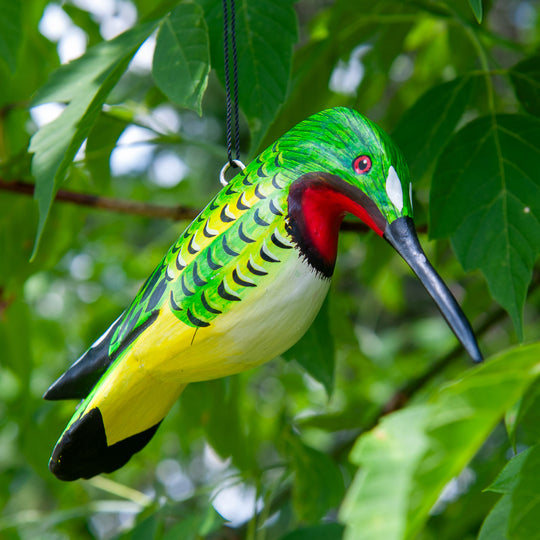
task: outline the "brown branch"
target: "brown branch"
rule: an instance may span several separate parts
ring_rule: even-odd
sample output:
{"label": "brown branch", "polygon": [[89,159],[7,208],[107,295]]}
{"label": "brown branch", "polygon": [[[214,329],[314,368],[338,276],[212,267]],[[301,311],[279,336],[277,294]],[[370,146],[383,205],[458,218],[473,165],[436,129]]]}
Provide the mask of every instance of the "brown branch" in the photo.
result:
{"label": "brown branch", "polygon": [[[122,213],[156,218],[176,220],[192,220],[198,215],[199,211],[193,208],[180,205],[176,206],[166,206],[140,202],[74,192],[60,189],[56,195],[55,200],[95,208]],[[8,182],[4,180],[0,179],[0,190],[9,191],[16,193],[32,196],[34,192],[34,184],[21,181]]]}
{"label": "brown branch", "polygon": [[[180,205],[176,206],[166,206],[88,194],[59,189],[54,200],[121,213],[164,219],[178,220],[194,220],[201,210]],[[11,181],[0,179],[0,190],[16,193],[33,197],[35,185],[21,180]],[[365,224],[359,221],[343,221],[341,231],[366,233],[370,230]],[[424,228],[420,227],[418,232],[424,232]]]}

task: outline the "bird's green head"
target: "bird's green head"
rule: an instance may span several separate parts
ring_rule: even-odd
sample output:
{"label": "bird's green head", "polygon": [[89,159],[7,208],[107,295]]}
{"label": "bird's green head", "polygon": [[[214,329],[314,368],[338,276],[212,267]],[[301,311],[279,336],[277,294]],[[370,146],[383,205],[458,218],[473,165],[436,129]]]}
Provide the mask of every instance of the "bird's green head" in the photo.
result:
{"label": "bird's green head", "polygon": [[374,123],[356,111],[344,107],[340,107],[315,114],[289,131],[280,141],[279,147],[285,159],[289,160],[287,167],[297,178],[313,178],[318,173],[322,189],[324,182],[328,189],[324,196],[327,203],[337,197],[344,203],[344,196],[349,199],[344,210],[356,215],[380,235],[384,234],[386,227],[400,217],[412,217],[412,190],[409,170],[401,152],[386,133]]}
{"label": "bird's green head", "polygon": [[336,255],[338,230],[343,216],[348,213],[355,215],[391,244],[410,266],[434,300],[453,331],[474,360],[480,361],[481,354],[468,321],[451,293],[427,259],[419,243],[412,218],[412,195],[410,174],[402,154],[386,133],[375,124],[354,110],[343,108],[335,108],[314,115],[296,126],[279,140],[275,149],[289,175],[288,211],[289,229],[299,248],[313,267],[328,276],[332,273]]}

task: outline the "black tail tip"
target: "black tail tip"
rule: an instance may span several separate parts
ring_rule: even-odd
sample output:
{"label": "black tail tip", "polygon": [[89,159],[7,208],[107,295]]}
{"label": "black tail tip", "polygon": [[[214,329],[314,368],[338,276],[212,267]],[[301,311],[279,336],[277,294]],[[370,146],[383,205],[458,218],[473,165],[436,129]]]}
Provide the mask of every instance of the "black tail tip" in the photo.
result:
{"label": "black tail tip", "polygon": [[109,473],[118,469],[127,463],[133,454],[141,450],[150,440],[159,426],[159,423],[144,431],[129,437],[110,446],[107,445],[105,430],[101,413],[98,408],[93,408],[76,421],[63,435],[55,447],[49,463],[49,470],[59,479],[65,481],[72,481],[82,478],[87,479],[102,473]]}

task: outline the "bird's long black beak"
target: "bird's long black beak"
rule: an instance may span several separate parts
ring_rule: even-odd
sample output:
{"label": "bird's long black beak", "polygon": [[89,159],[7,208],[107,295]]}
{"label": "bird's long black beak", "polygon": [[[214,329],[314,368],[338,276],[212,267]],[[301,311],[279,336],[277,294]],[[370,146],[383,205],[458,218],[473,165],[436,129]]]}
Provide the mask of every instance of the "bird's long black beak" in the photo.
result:
{"label": "bird's long black beak", "polygon": [[428,260],[418,240],[417,234],[412,219],[408,217],[400,217],[387,226],[383,236],[396,250],[408,264],[422,283],[436,304],[452,330],[474,362],[481,362],[483,358],[470,325],[459,305],[450,291]]}

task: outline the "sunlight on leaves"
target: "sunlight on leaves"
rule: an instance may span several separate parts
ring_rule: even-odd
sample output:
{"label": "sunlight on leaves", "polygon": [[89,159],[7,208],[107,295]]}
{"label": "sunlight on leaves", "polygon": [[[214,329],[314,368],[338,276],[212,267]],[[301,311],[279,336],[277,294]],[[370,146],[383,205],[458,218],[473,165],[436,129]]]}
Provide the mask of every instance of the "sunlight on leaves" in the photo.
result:
{"label": "sunlight on leaves", "polygon": [[119,80],[135,52],[154,29],[157,23],[153,22],[137,26],[109,42],[103,42],[90,49],[84,56],[58,69],[36,95],[33,106],[50,102],[65,102],[69,103],[58,118],[40,128],[31,139],[29,152],[33,154],[32,171],[36,181],[35,197],[39,208],[39,221],[32,257],[36,255],[37,251],[55,194],[64,179],[67,170],[94,123],[108,94]]}

